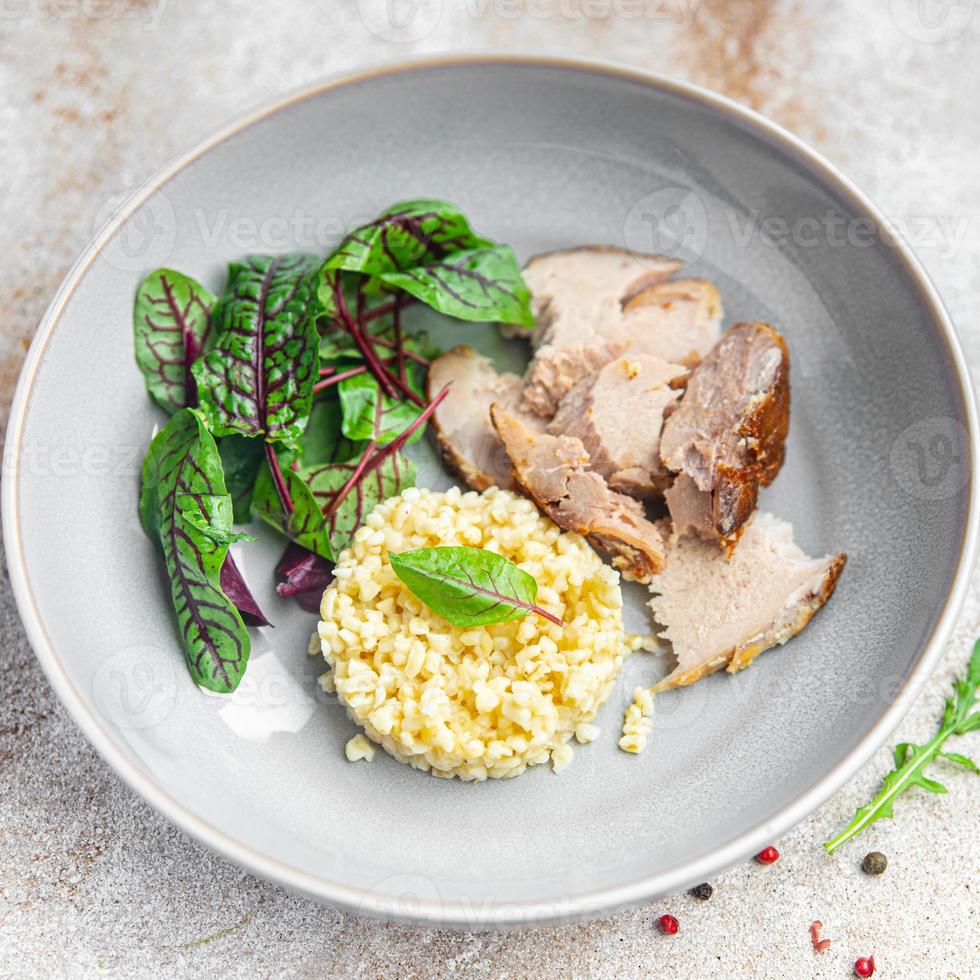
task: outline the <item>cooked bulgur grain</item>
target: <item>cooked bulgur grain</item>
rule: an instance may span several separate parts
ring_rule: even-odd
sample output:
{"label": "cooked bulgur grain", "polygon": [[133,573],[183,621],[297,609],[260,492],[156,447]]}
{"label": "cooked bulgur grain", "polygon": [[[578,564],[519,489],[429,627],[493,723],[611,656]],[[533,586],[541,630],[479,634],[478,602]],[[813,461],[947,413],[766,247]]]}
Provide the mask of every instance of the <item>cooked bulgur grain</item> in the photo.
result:
{"label": "cooked bulgur grain", "polygon": [[[444,494],[413,488],[377,506],[337,561],[334,581],[323,595],[318,633],[336,690],[352,719],[396,759],[437,775],[472,780],[513,776],[550,759],[558,773],[571,763],[573,751],[566,743],[577,731],[585,742],[595,735],[590,721],[610,693],[625,656],[619,575],[601,561],[580,535],[563,532],[525,499],[493,487],[482,494],[451,489]],[[431,611],[404,586],[387,561],[387,553],[446,545],[468,545],[498,552],[532,575],[538,583],[537,602],[564,620],[561,628],[536,615],[475,629],[457,628]]]}

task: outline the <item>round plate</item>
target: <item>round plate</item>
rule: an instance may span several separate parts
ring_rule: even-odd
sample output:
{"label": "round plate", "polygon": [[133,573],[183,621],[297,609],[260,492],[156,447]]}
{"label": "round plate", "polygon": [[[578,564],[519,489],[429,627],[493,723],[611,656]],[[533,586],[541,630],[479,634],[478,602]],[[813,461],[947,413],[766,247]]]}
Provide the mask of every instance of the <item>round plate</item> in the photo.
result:
{"label": "round plate", "polygon": [[[972,478],[977,423],[962,356],[941,304],[915,261],[871,204],[828,164],[776,126],[718,96],[636,72],[580,63],[491,57],[401,65],[322,84],[239,121],[163,170],[118,213],[70,273],[39,330],[17,392],[9,434],[3,515],[10,571],[26,627],[51,682],[87,737],[135,790],[186,831],[257,873],[318,898],[367,913],[453,924],[523,923],[601,913],[703,880],[782,834],[842,785],[892,730],[937,659],[963,594],[978,528]],[[206,697],[193,686],[182,663],[162,568],[135,517],[139,464],[160,414],[149,402],[132,358],[131,313],[135,285],[155,265],[175,266],[220,289],[225,263],[245,252],[329,247],[342,232],[399,198],[441,196],[460,203],[482,233],[513,244],[522,259],[543,250],[596,242],[677,255],[722,290],[728,325],[743,319],[769,320],[785,333],[792,354],[793,408],[787,463],[762,505],[795,524],[798,542],[813,555],[845,549],[851,557],[835,596],[802,635],[737,676],[720,675],[658,698],[650,744],[638,758],[617,750],[619,727],[633,688],[664,673],[657,656],[633,656],[599,719],[603,734],[559,777],[542,765],[513,780],[474,785],[431,778],[379,754],[372,764],[347,764],[342,748],[355,730],[338,704],[317,691],[322,662],[305,654],[316,619],[277,598],[271,585],[280,545],[269,533],[236,553],[275,627],[257,632],[246,682],[234,698]],[[440,341],[469,341],[511,366],[526,355],[518,343],[503,344],[490,326],[438,326]],[[419,482],[449,485],[428,447]],[[632,590],[630,615],[642,624],[642,596]]]}

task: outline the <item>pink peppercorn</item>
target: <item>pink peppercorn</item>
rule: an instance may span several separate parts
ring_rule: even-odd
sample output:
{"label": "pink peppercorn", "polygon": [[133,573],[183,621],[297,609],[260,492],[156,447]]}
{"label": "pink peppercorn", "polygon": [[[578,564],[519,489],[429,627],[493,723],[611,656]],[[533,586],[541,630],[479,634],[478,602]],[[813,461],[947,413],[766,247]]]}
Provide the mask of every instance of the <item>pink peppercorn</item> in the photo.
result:
{"label": "pink peppercorn", "polygon": [[765,848],[755,856],[755,860],[760,863],[766,865],[775,863],[779,858],[779,853],[777,849],[770,845]]}
{"label": "pink peppercorn", "polygon": [[857,959],[854,965],[854,973],[861,978],[869,978],[873,976],[875,969],[874,956],[869,957],[862,957]]}
{"label": "pink peppercorn", "polygon": [[658,919],[657,924],[660,931],[666,935],[672,935],[677,933],[679,928],[678,920],[673,915],[665,914]]}

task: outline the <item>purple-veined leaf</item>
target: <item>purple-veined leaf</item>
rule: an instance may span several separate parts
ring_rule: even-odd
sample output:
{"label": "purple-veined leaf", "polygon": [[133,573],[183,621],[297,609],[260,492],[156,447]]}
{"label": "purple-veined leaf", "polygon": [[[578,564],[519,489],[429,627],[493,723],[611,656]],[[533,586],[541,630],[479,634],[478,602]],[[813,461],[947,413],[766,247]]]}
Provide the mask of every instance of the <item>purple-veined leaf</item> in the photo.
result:
{"label": "purple-veined leaf", "polygon": [[[324,516],[334,556],[351,545],[355,531],[362,525],[365,516],[380,502],[415,484],[416,465],[398,451],[385,455],[376,466],[364,466],[360,478],[348,487],[350,481],[364,461],[364,456],[341,463],[325,464],[302,469],[304,478]],[[346,487],[347,491],[338,502],[338,495]]]}
{"label": "purple-veined leaf", "polygon": [[290,465],[292,461],[287,457],[282,468],[282,473],[293,508],[291,512],[285,512],[268,463],[260,468],[252,498],[252,512],[290,539],[328,560],[332,560],[334,556],[330,543],[329,530],[319,506],[304,478],[304,474]]}
{"label": "purple-veined leaf", "polygon": [[313,613],[318,612],[323,593],[333,579],[333,566],[331,562],[293,542],[290,542],[275,570],[277,575],[281,580],[276,587],[278,593],[284,598],[294,598],[305,611]]}
{"label": "purple-veined leaf", "polygon": [[235,434],[294,445],[307,424],[318,367],[316,319],[319,311],[316,289],[317,257],[304,252],[274,256],[254,255],[230,266],[228,285],[216,311],[217,332],[213,349],[193,365],[193,373],[198,385],[201,408],[213,433],[220,436]]}
{"label": "purple-veined leaf", "polygon": [[220,578],[220,585],[223,592],[234,604],[246,625],[258,627],[272,625],[265,616],[247,585],[229,549],[221,569]]}
{"label": "purple-veined leaf", "polygon": [[190,408],[176,413],[154,439],[143,464],[139,511],[144,530],[162,551],[171,582],[171,593],[189,671],[198,685],[225,694],[234,691],[244,673],[250,650],[249,636],[239,612],[220,586],[221,572],[228,550],[227,536],[231,534],[232,503],[226,492],[218,448],[198,412]]}
{"label": "purple-veined leaf", "polygon": [[195,383],[191,371],[192,365],[207,348],[211,337],[210,318],[216,297],[197,281],[174,270],[159,268],[148,275],[138,287],[134,309],[134,339],[137,364],[144,376],[148,392],[157,404],[171,414],[197,403]]}
{"label": "purple-veined leaf", "polygon": [[499,554],[483,549],[467,547],[437,547],[389,554],[389,560],[394,571],[411,592],[439,615],[455,625],[469,628],[515,620],[533,612],[560,626],[560,618],[536,604],[537,584],[532,576]]}
{"label": "purple-veined leaf", "polygon": [[354,458],[359,458],[366,447],[366,442],[349,440],[342,431],[342,412],[340,404],[335,398],[316,400],[312,410],[309,423],[300,443],[302,467],[307,468],[328,464],[343,463]]}
{"label": "purple-veined leaf", "polygon": [[217,440],[221,457],[227,490],[232,499],[235,523],[244,524],[251,521],[251,497],[258,472],[265,459],[264,442],[260,439],[251,439],[235,434]]}
{"label": "purple-veined leaf", "polygon": [[441,313],[466,321],[499,322],[534,327],[534,320],[530,305],[530,292],[523,280],[517,260],[509,246],[495,245],[487,248],[458,252],[437,263],[381,274],[380,278],[389,286],[400,288]]}
{"label": "purple-veined leaf", "polygon": [[335,269],[372,275],[401,270],[434,261],[464,249],[480,248],[492,243],[473,232],[465,216],[455,204],[435,199],[418,199],[395,204],[381,213],[378,218],[348,234],[328,258],[323,266],[325,275]]}
{"label": "purple-veined leaf", "polygon": [[[343,380],[337,386],[339,402],[342,413],[342,432],[349,439],[356,441],[372,440],[379,445],[385,445],[393,440],[420,416],[422,409],[414,403],[401,399],[393,399],[382,393],[376,379],[367,372]],[[406,364],[406,377],[410,388],[422,397],[423,391],[423,372],[418,364]],[[424,426],[413,432],[409,442],[416,442],[422,437]]]}

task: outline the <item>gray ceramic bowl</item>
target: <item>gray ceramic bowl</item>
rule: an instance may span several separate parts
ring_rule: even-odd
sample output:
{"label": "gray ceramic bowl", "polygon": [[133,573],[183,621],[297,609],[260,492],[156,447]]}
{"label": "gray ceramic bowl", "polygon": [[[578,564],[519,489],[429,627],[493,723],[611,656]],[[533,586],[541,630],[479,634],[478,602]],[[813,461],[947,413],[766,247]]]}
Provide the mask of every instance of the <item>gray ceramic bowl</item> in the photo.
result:
{"label": "gray ceramic bowl", "polygon": [[[696,883],[780,836],[845,782],[892,730],[936,661],[962,598],[976,538],[974,408],[959,347],[939,300],[917,264],[870,203],[827,163],[769,122],[717,96],[635,72],[591,65],[495,57],[400,66],[323,84],[239,121],[170,165],[120,210],[71,272],[38,331],[17,393],[9,435],[3,514],[10,571],[25,622],[45,672],[84,733],[138,793],[190,834],[259,874],[326,901],[374,914],[453,924],[523,923],[594,914]],[[342,747],[354,731],[339,705],[317,694],[318,664],[304,653],[315,620],[276,598],[270,584],[278,547],[268,536],[238,553],[276,627],[257,636],[247,681],[233,703],[204,696],[192,686],[183,667],[159,564],[135,517],[138,465],[158,416],[131,359],[131,303],[138,279],[157,264],[179,267],[220,287],[224,262],[247,251],[328,246],[347,227],[395,200],[424,194],[456,200],[484,233],[513,244],[521,256],[588,241],[674,253],[721,287],[728,324],[745,318],[772,321],[786,334],[793,357],[793,415],[787,464],[763,506],[794,522],[800,542],[814,554],[845,548],[851,558],[835,597],[801,636],[736,677],[722,675],[660,698],[646,754],[634,758],[616,749],[619,725],[633,688],[664,672],[655,656],[633,657],[600,720],[604,732],[560,778],[541,766],[512,781],[473,785],[436,780],[379,755],[371,765],[346,763]],[[513,365],[526,355],[485,327],[455,327],[440,338],[468,341]],[[450,482],[426,448],[420,482],[443,487]],[[630,616],[642,625],[641,596],[632,593]]]}

